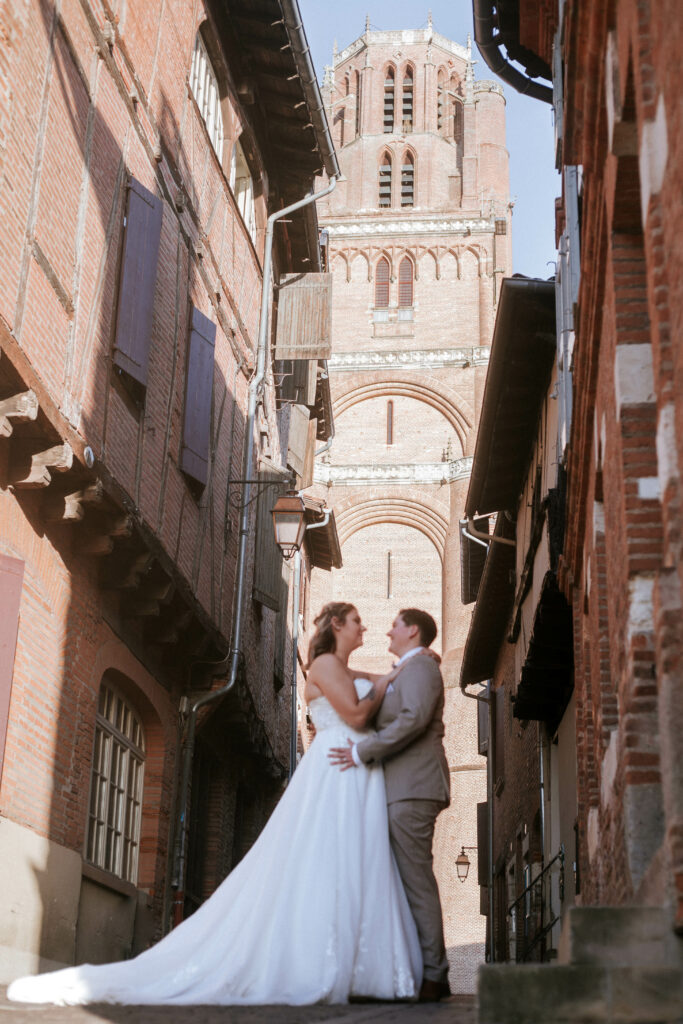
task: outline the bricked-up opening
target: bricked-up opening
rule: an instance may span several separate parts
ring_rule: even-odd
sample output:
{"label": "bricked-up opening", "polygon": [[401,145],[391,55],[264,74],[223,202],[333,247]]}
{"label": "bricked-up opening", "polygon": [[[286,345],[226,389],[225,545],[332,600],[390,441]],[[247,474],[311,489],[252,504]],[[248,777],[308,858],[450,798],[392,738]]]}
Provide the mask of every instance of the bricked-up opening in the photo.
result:
{"label": "bricked-up opening", "polygon": [[392,133],[394,128],[395,88],[395,76],[394,69],[390,67],[387,69],[384,88],[383,127],[384,133]]}
{"label": "bricked-up opening", "polygon": [[394,404],[392,400],[388,400],[387,405],[386,436],[386,441],[387,445],[392,445],[394,442]]}
{"label": "bricked-up opening", "polygon": [[375,295],[374,302],[375,308],[386,308],[389,304],[390,270],[389,262],[386,257],[382,257],[378,262],[375,269]]}
{"label": "bricked-up opening", "polygon": [[387,551],[387,563],[386,567],[387,577],[387,582],[386,595],[387,599],[391,599],[393,595],[392,588],[392,551]]}
{"label": "bricked-up opening", "polygon": [[406,153],[404,157],[401,173],[401,207],[412,207],[414,204],[414,190],[415,172],[414,159],[411,153]]}
{"label": "bricked-up opening", "polygon": [[380,208],[389,208],[392,204],[392,161],[389,153],[385,152],[382,157],[382,162],[379,169],[379,199],[378,204]]}
{"label": "bricked-up opening", "polygon": [[355,136],[358,137],[361,131],[361,92],[362,86],[360,74],[357,70],[354,75],[354,88],[356,101],[355,124]]}
{"label": "bricked-up opening", "polygon": [[143,784],[145,756],[145,737],[141,718],[132,703],[110,682],[103,681],[100,690],[94,737],[86,858],[88,862],[134,884],[137,880],[141,832]]}
{"label": "bricked-up opening", "polygon": [[413,131],[413,70],[409,65],[405,71],[403,82],[402,97],[402,132],[408,133]]}
{"label": "bricked-up opening", "polygon": [[199,32],[195,41],[190,77],[190,86],[206,128],[212,145],[221,164],[222,160],[224,140],[224,129],[220,103],[220,97],[217,78],[206,49]]}
{"label": "bricked-up opening", "polygon": [[413,264],[409,257],[404,257],[399,266],[399,307],[404,308],[408,308],[413,306],[413,285],[414,273]]}

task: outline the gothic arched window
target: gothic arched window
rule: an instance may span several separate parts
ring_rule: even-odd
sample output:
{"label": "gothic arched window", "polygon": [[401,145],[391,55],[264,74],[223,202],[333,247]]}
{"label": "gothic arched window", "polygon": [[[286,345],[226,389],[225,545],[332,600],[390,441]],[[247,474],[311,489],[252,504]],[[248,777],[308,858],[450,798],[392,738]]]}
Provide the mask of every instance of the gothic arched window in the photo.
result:
{"label": "gothic arched window", "polygon": [[445,128],[446,122],[447,87],[445,71],[440,68],[437,78],[437,131],[443,133]]}
{"label": "gothic arched window", "polygon": [[394,129],[395,84],[394,68],[388,67],[386,74],[384,89],[383,133],[392,133]]}
{"label": "gothic arched window", "polygon": [[403,82],[402,95],[402,129],[403,133],[408,133],[413,131],[413,70],[409,65],[405,71]]}
{"label": "gothic arched window", "polygon": [[413,290],[414,270],[412,261],[406,256],[402,260],[399,266],[399,307],[403,308],[412,307],[413,303]]}
{"label": "gothic arched window", "polygon": [[355,136],[358,137],[361,131],[361,80],[359,71],[354,71],[354,85],[356,106],[355,115]]}
{"label": "gothic arched window", "polygon": [[403,159],[403,164],[401,170],[401,201],[400,205],[403,207],[412,207],[414,204],[414,187],[415,177],[414,158],[410,152],[406,152]]}
{"label": "gothic arched window", "polygon": [[380,208],[387,208],[392,206],[392,161],[391,156],[388,151],[385,151],[381,159],[382,160],[379,170],[379,197],[378,204]]}
{"label": "gothic arched window", "polygon": [[390,272],[390,266],[387,257],[382,257],[378,262],[375,269],[375,308],[385,308],[389,306]]}

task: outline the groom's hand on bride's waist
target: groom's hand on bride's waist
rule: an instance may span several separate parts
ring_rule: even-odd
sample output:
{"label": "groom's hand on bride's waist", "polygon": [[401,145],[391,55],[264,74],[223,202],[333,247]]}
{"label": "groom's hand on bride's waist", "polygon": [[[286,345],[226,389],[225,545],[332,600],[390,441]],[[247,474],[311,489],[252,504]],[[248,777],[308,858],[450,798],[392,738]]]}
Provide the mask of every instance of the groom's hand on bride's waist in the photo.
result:
{"label": "groom's hand on bride's waist", "polygon": [[346,747],[332,748],[328,751],[328,758],[332,764],[339,767],[342,772],[356,766],[357,763],[354,758],[353,753],[354,743],[350,738]]}

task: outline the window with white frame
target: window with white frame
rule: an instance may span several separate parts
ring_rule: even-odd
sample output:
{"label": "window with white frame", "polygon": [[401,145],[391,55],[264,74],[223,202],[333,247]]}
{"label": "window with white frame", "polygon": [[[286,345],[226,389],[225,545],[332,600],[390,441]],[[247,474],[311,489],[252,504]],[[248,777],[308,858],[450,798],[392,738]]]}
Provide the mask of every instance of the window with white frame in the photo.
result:
{"label": "window with white frame", "polygon": [[115,688],[103,681],[100,691],[95,730],[86,856],[88,862],[135,884],[137,879],[140,839],[145,747],[143,727],[139,716],[129,701]]}
{"label": "window with white frame", "polygon": [[252,240],[256,237],[256,224],[253,181],[244,152],[239,140],[236,140],[233,146],[230,171],[230,183],[238,208]]}
{"label": "window with white frame", "polygon": [[218,159],[222,164],[224,137],[224,131],[217,78],[200,34],[198,33],[195,41],[190,78],[190,86]]}

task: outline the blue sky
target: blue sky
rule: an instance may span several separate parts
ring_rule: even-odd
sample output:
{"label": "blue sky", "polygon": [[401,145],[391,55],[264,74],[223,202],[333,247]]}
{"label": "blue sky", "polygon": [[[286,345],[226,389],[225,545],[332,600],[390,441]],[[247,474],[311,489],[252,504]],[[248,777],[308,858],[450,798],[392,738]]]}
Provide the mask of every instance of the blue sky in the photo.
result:
{"label": "blue sky", "polygon": [[[549,105],[521,95],[502,82],[506,96],[507,144],[510,155],[511,194],[515,202],[512,227],[514,272],[544,278],[554,274],[554,201],[561,188],[560,178],[554,168],[552,112]],[[298,0],[318,77],[322,80],[324,64],[332,64],[332,51],[335,38],[341,50],[364,32],[366,14],[370,15],[371,28],[383,30],[406,28],[416,29],[425,26],[430,6],[435,31],[464,45],[469,32],[473,39],[472,0],[426,0],[425,4],[412,0],[344,0],[335,4],[325,0]],[[495,78],[477,52],[473,42],[473,52],[478,61],[475,67],[475,78]]]}

